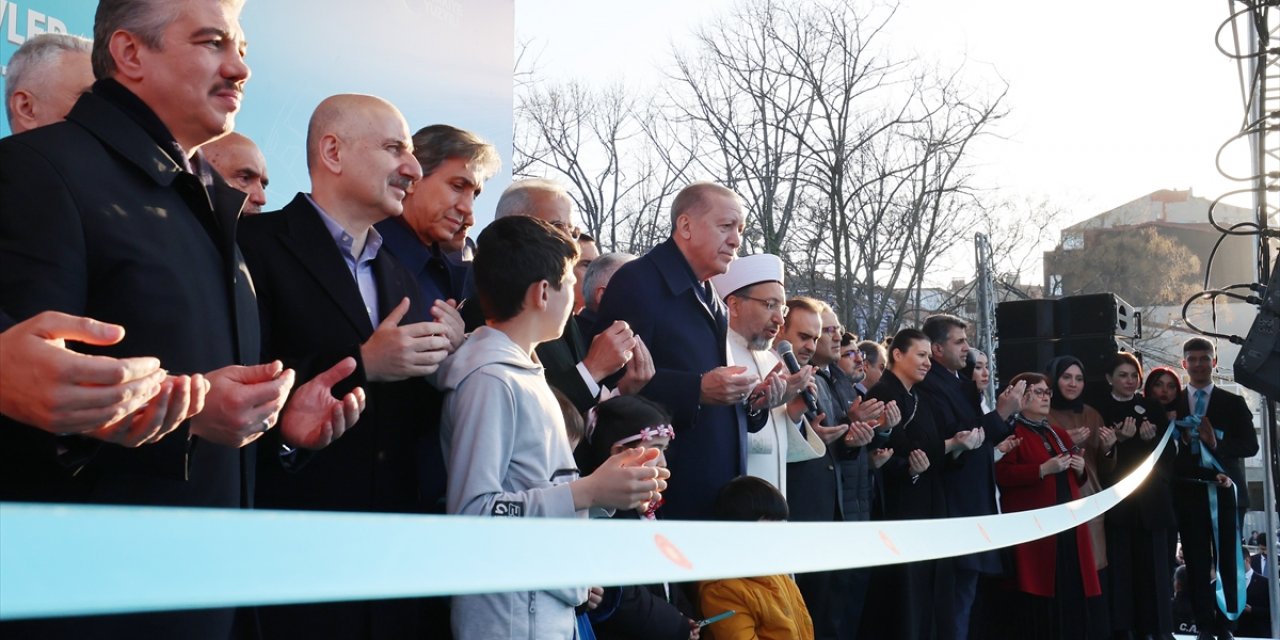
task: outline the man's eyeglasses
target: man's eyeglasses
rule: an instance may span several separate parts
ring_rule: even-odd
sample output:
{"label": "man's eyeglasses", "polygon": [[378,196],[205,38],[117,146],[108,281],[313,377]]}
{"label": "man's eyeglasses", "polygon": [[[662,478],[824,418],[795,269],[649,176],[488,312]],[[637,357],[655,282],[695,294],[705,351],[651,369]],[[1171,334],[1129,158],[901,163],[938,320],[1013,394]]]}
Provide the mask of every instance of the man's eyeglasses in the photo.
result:
{"label": "man's eyeglasses", "polygon": [[833,326],[828,326],[822,327],[822,332],[828,334],[835,336],[839,336],[843,333],[843,328],[837,324]]}
{"label": "man's eyeglasses", "polygon": [[1028,392],[1044,398],[1051,398],[1054,394],[1053,390],[1046,388],[1035,388],[1028,390]]}
{"label": "man's eyeglasses", "polygon": [[841,354],[841,358],[852,358],[856,361],[860,361],[863,359],[859,350],[850,350],[852,351],[847,351]]}
{"label": "man's eyeglasses", "polygon": [[754,301],[763,305],[769,313],[780,311],[782,316],[786,317],[790,310],[788,306],[778,300],[772,299],[762,299],[749,296],[739,296],[748,300]]}

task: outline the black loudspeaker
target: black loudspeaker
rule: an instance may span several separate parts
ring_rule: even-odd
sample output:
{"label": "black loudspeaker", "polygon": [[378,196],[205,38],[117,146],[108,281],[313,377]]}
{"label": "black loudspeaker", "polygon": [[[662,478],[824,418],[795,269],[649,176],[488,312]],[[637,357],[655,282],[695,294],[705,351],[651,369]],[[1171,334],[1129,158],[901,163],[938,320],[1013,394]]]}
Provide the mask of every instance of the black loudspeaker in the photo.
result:
{"label": "black loudspeaker", "polygon": [[996,326],[998,335],[1002,343],[1008,341],[1034,339],[1047,339],[1055,336],[1055,300],[1034,299],[1002,302],[997,305],[996,314]]}
{"label": "black loudspeaker", "polygon": [[1104,293],[1068,297],[1055,300],[1036,299],[1003,302],[996,306],[996,328],[999,340],[1060,339],[1093,334],[1122,336],[1134,338],[1141,338],[1141,316],[1132,307],[1113,293]]}
{"label": "black loudspeaker", "polygon": [[996,350],[996,368],[998,376],[998,386],[1002,387],[1017,374],[1027,372],[1044,372],[1048,364],[1056,355],[1056,341],[1047,339],[1003,340],[1002,338]]}
{"label": "black loudspeaker", "polygon": [[1124,339],[1109,335],[1095,335],[1074,337],[1059,341],[1056,349],[1057,355],[1071,355],[1081,360],[1084,365],[1086,382],[1098,381],[1105,382],[1105,375],[1115,356],[1120,351],[1132,351],[1132,344],[1125,344]]}
{"label": "black loudspeaker", "polygon": [[1269,281],[1263,302],[1234,363],[1234,374],[1237,382],[1266,396],[1273,401],[1280,400],[1280,268],[1274,268]]}
{"label": "black loudspeaker", "polygon": [[1134,338],[1141,337],[1141,317],[1132,307],[1113,293],[1102,293],[1067,297],[1056,301],[1055,329],[1057,336],[1063,338],[1091,334],[1102,334],[1124,336]]}
{"label": "black loudspeaker", "polygon": [[1117,351],[1133,351],[1130,338],[1141,337],[1141,317],[1131,306],[1112,293],[1075,296],[1054,300],[1028,300],[1004,302],[997,306],[996,316],[999,345],[996,350],[997,374],[1001,385],[1020,372],[1045,372],[1049,362],[1056,356],[1070,355],[1080,359],[1084,365],[1087,385],[1105,384],[1105,374]]}
{"label": "black loudspeaker", "polygon": [[996,350],[996,364],[1000,387],[1019,373],[1028,372],[1045,373],[1050,361],[1057,356],[1071,355],[1079,359],[1084,364],[1086,383],[1105,383],[1105,375],[1116,353],[1120,351],[1133,351],[1132,344],[1126,339],[1106,334],[1087,336],[1075,336],[1060,340],[1039,339],[1017,340],[1002,340]]}

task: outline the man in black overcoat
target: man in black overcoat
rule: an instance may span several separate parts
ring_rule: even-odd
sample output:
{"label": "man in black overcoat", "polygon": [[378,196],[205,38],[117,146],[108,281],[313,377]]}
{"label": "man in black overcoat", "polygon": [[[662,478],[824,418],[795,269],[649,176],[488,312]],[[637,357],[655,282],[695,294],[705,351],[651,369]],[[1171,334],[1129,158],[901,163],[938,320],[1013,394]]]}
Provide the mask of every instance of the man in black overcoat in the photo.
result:
{"label": "man in black overcoat", "polygon": [[[367,407],[348,432],[321,434],[278,429],[260,443],[257,500],[261,508],[391,512],[441,512],[445,473],[439,442],[440,394],[426,381],[441,360],[462,340],[462,318],[448,304],[433,307],[443,315],[433,319],[413,276],[383,247],[374,223],[401,214],[404,195],[421,172],[404,119],[391,103],[368,95],[338,95],[325,99],[313,113],[308,130],[307,156],[313,191],[299,195],[281,211],[247,218],[240,226],[240,243],[257,287],[265,356],[282,360],[305,377],[330,375],[341,380],[334,391],[341,396],[359,387],[366,393]],[[265,637],[405,638],[431,636],[447,629],[440,601],[406,600],[265,607],[259,611]]]}
{"label": "man in black overcoat", "polygon": [[728,366],[727,315],[724,303],[708,279],[726,271],[740,247],[745,218],[741,200],[733,191],[713,183],[696,183],[685,188],[672,202],[672,236],[642,257],[622,266],[612,278],[601,303],[597,330],[605,330],[621,319],[650,350],[656,372],[640,393],[669,409],[678,436],[667,454],[668,466],[680,482],[673,482],[664,494],[664,513],[672,519],[709,519],[717,492],[725,483],[746,472],[747,415],[745,401],[760,381],[741,366]]}

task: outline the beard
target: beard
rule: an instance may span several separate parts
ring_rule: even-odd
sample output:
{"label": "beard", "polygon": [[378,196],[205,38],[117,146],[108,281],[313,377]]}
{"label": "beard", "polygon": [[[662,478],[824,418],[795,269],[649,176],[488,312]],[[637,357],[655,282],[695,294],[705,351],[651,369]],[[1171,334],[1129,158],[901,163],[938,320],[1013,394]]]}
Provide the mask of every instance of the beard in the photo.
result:
{"label": "beard", "polygon": [[751,337],[747,342],[749,351],[765,351],[770,349],[772,345],[773,339],[763,335],[758,335]]}

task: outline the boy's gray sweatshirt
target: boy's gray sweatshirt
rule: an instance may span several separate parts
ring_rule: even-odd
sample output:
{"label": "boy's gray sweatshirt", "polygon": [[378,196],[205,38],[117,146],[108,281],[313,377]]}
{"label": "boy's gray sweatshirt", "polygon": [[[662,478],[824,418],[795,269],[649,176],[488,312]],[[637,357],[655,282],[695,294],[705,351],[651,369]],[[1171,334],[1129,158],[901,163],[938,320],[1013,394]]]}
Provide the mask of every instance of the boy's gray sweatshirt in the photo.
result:
{"label": "boy's gray sweatshirt", "polygon": [[[441,438],[448,472],[447,509],[450,514],[498,517],[587,517],[587,511],[575,511],[569,483],[579,477],[558,404],[543,376],[543,368],[499,330],[481,326],[440,368],[436,377],[445,393]],[[574,638],[575,631],[574,608],[586,600],[586,588],[457,596],[452,598],[452,625],[456,638]]]}

